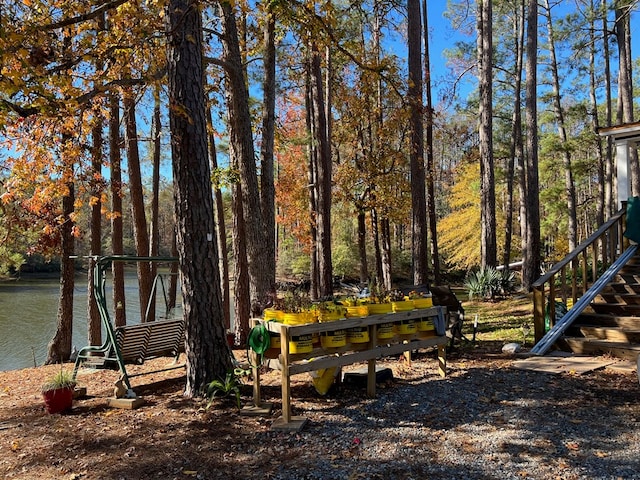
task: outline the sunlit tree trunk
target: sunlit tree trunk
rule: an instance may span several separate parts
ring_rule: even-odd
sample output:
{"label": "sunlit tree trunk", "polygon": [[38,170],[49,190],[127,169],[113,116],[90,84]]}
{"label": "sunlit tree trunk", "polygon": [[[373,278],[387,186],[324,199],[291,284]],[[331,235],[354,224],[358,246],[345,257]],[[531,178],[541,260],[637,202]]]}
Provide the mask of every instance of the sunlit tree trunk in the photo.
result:
{"label": "sunlit tree trunk", "polygon": [[[618,77],[618,89],[619,93],[618,98],[618,123],[622,123],[629,124],[634,122],[633,99],[633,84],[630,23],[631,8],[634,3],[632,0],[616,0],[616,26],[615,30],[617,39],[619,64]],[[636,196],[640,195],[640,165],[636,148],[629,148],[629,161],[632,195]]]}
{"label": "sunlit tree trunk", "polygon": [[[589,39],[589,92],[590,114],[594,137],[594,145],[596,150],[597,164],[597,191],[596,224],[599,226],[603,224],[605,220],[605,186],[606,182],[605,173],[605,160],[602,147],[602,141],[598,133],[600,126],[598,112],[598,108],[596,66],[596,46],[597,42],[595,20],[596,22],[595,7],[594,0],[590,0]],[[606,242],[608,240],[606,236],[599,240],[600,245],[598,250],[601,251],[603,264],[608,265]]]}
{"label": "sunlit tree trunk", "polygon": [[380,219],[381,255],[382,260],[381,264],[382,268],[382,284],[387,291],[392,290],[391,250],[391,236],[390,223],[388,218],[384,217]]}
{"label": "sunlit tree trunk", "polygon": [[522,236],[523,261],[522,280],[525,291],[530,290],[533,284],[540,274],[540,221],[539,196],[537,115],[537,67],[538,7],[537,0],[527,0],[527,36],[525,73],[526,77],[525,96],[526,153],[523,165],[524,189],[524,219],[525,226]]}
{"label": "sunlit tree trunk", "polygon": [[544,0],[545,16],[547,23],[547,30],[548,34],[550,71],[552,80],[553,106],[558,132],[558,135],[562,149],[563,168],[564,172],[568,222],[568,235],[569,251],[573,251],[576,248],[578,239],[577,226],[576,199],[576,192],[573,177],[571,156],[565,122],[565,118],[563,108],[561,102],[560,81],[556,57],[555,38],[552,22],[551,9],[549,4],[549,0]]}
{"label": "sunlit tree trunk", "polygon": [[90,258],[88,264],[87,309],[88,331],[88,339],[89,345],[100,345],[102,341],[102,334],[101,321],[93,287],[94,275],[95,256],[101,255],[102,251],[102,198],[103,185],[102,174],[102,136],[103,120],[98,108],[95,107],[92,131],[91,174],[90,185],[91,191],[90,250]]}
{"label": "sunlit tree trunk", "polygon": [[358,228],[357,232],[358,238],[359,266],[359,277],[361,283],[366,283],[369,278],[369,274],[367,260],[366,235],[366,218],[365,211],[359,208],[357,217],[358,223]]}
{"label": "sunlit tree trunk", "polygon": [[[137,133],[137,126],[135,110],[135,100],[132,91],[127,89],[123,94],[123,100],[125,120],[126,146],[129,177],[129,186],[136,252],[138,256],[146,257],[150,252],[142,182]],[[140,317],[142,322],[147,321],[146,310],[149,301],[152,282],[150,266],[149,262],[136,262],[140,303]]]}
{"label": "sunlit tree trunk", "polygon": [[425,114],[426,122],[426,176],[427,198],[427,211],[431,243],[431,254],[434,283],[438,286],[441,282],[440,265],[437,232],[437,218],[435,205],[436,201],[435,194],[435,184],[436,174],[434,162],[433,145],[433,116],[434,110],[431,91],[431,73],[430,62],[427,0],[422,0],[423,10],[423,37],[425,53],[424,56],[424,85],[426,96],[426,110]]}
{"label": "sunlit tree trunk", "polygon": [[[74,183],[70,180],[67,184],[67,191],[62,200],[62,216],[63,222],[60,226],[61,254],[60,293],[57,314],[57,325],[55,334],[48,346],[48,351],[46,363],[51,364],[61,363],[69,359],[71,353],[72,343],[73,311],[73,306],[75,279],[74,256],[75,251],[73,231],[74,223],[72,216],[74,212],[75,194]],[[66,173],[71,179],[73,175],[72,167]]]}
{"label": "sunlit tree trunk", "polygon": [[240,183],[235,183],[232,188],[233,234],[232,239],[235,262],[234,263],[234,307],[235,315],[234,332],[236,344],[245,345],[249,331],[249,321],[251,313],[248,303],[244,300],[248,297],[250,289],[250,283],[248,271],[245,237],[246,232],[242,210],[242,187]]}
{"label": "sunlit tree trunk", "polygon": [[[217,242],[219,254],[219,267],[221,279],[221,285],[223,300],[225,324],[225,329],[230,330],[231,326],[229,262],[228,253],[223,199],[222,192],[220,185],[214,184],[214,199],[215,205],[214,212],[214,216],[217,229]],[[209,131],[209,136],[208,149],[211,168],[214,172],[218,169],[217,152],[212,120],[211,109],[207,108],[207,120]]]}
{"label": "sunlit tree trunk", "polygon": [[477,5],[477,45],[479,69],[479,131],[481,199],[481,265],[485,267],[496,267],[497,257],[494,162],[493,155],[493,96],[492,83],[493,79],[492,70],[493,66],[492,59],[492,4],[490,0],[478,0]]}
{"label": "sunlit tree trunk", "polygon": [[[121,138],[120,133],[119,96],[113,93],[109,97],[110,118],[109,123],[109,152],[111,196],[111,231],[112,255],[123,255],[123,219],[122,196],[123,196],[120,147]],[[116,326],[122,326],[126,324],[126,305],[124,279],[124,262],[112,262],[113,285],[114,321]]]}
{"label": "sunlit tree trunk", "polygon": [[[159,256],[159,206],[160,172],[161,150],[161,133],[162,129],[161,116],[160,91],[159,86],[154,87],[154,108],[151,132],[152,136],[152,185],[150,242],[150,256],[155,257]],[[149,304],[148,319],[151,320],[155,319],[156,313],[156,300],[157,291],[150,292],[151,297]],[[157,272],[157,263],[150,263],[150,277],[153,283]]]}
{"label": "sunlit tree trunk", "polygon": [[318,274],[318,293],[320,297],[326,297],[333,294],[333,280],[331,254],[331,184],[332,170],[329,143],[327,136],[327,127],[320,54],[316,43],[311,41],[309,47],[309,57],[308,61],[309,97],[307,115],[309,119],[311,157],[315,174],[315,181],[310,188],[314,193],[316,202],[315,219],[317,264]]}
{"label": "sunlit tree trunk", "polygon": [[[612,126],[612,97],[611,74],[609,44],[609,32],[607,15],[608,9],[608,0],[602,0],[600,12],[602,25],[602,30],[604,33],[602,53],[603,53],[604,70],[605,110],[605,126]],[[605,157],[605,191],[604,195],[605,211],[605,220],[608,220],[617,209],[614,200],[617,196],[615,186],[613,148],[613,144],[611,136],[607,136],[606,140]]]}
{"label": "sunlit tree trunk", "polygon": [[243,210],[246,232],[247,257],[251,292],[249,305],[260,305],[273,289],[271,281],[274,274],[269,269],[270,262],[266,258],[270,251],[265,246],[264,227],[258,182],[249,103],[249,94],[246,84],[233,3],[226,1],[220,1],[222,32],[223,59],[227,81],[225,93],[227,97],[229,117],[229,137],[237,157],[240,174]]}
{"label": "sunlit tree trunk", "polygon": [[172,146],[174,193],[177,229],[177,244],[180,263],[186,337],[185,346],[187,363],[185,396],[196,396],[201,394],[207,383],[216,378],[223,378],[232,367],[231,354],[226,340],[218,264],[218,256],[213,217],[213,206],[207,143],[204,83],[201,15],[197,3],[189,0],[169,0],[167,15],[169,102],[172,107],[169,111]]}
{"label": "sunlit tree trunk", "polygon": [[[524,0],[520,0],[514,9],[514,22],[513,29],[514,47],[516,54],[516,64],[513,71],[514,92],[513,97],[513,110],[511,128],[510,157],[507,164],[507,195],[505,207],[505,241],[503,263],[508,270],[511,260],[511,253],[513,233],[514,193],[514,187],[523,172],[520,166],[523,158],[522,121],[521,102],[522,84],[524,37],[524,17],[525,11]],[[518,162],[518,167],[516,170],[516,162]]]}
{"label": "sunlit tree trunk", "polygon": [[[275,109],[276,91],[276,56],[275,33],[276,20],[272,2],[268,2],[264,30],[264,61],[263,101],[260,186],[261,203],[265,229],[264,241],[267,251],[264,259],[270,263],[267,267],[270,285],[275,288],[276,256],[276,238],[274,168]],[[269,299],[263,299],[266,303]]]}
{"label": "sunlit tree trunk", "polygon": [[423,125],[423,100],[421,34],[421,23],[420,0],[407,0],[407,7],[408,75],[408,90],[407,94],[410,111],[409,123],[410,127],[410,146],[409,155],[411,178],[412,223],[413,281],[416,285],[428,283],[428,250],[427,227],[425,181]]}

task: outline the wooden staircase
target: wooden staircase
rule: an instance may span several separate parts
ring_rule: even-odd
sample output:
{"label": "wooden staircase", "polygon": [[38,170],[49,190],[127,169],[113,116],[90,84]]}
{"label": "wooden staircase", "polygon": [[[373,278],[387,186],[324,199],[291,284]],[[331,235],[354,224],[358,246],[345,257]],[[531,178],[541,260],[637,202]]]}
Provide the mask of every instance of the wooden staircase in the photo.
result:
{"label": "wooden staircase", "polygon": [[556,342],[556,346],[575,353],[592,355],[607,354],[620,358],[636,361],[640,352],[640,255],[636,254],[627,262],[613,279],[603,287],[599,293],[565,331],[563,336]]}

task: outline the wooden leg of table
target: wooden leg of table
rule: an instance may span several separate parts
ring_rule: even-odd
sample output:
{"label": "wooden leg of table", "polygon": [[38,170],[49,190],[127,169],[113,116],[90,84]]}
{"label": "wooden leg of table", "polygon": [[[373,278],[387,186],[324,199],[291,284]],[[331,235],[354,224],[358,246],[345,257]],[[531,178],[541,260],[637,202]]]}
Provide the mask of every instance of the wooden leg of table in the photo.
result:
{"label": "wooden leg of table", "polygon": [[251,363],[252,367],[253,383],[253,403],[256,408],[261,406],[261,401],[260,378],[260,374],[258,366],[258,357],[256,353],[252,351],[250,354]]}
{"label": "wooden leg of table", "polygon": [[445,377],[446,375],[446,345],[442,344],[438,345],[438,367],[439,373],[441,377]]}
{"label": "wooden leg of table", "polygon": [[[367,389],[367,396],[370,398],[375,398],[376,394],[376,359],[372,359],[368,361]],[[369,349],[374,350],[377,346],[377,325],[374,324],[370,327],[369,332],[370,337],[369,342]]]}
{"label": "wooden leg of table", "polygon": [[291,394],[290,390],[289,363],[289,340],[288,332],[283,325],[281,328],[281,357],[280,361],[282,370],[282,378],[281,382],[282,386],[282,418],[284,423],[287,424],[291,422],[291,405],[290,398]]}

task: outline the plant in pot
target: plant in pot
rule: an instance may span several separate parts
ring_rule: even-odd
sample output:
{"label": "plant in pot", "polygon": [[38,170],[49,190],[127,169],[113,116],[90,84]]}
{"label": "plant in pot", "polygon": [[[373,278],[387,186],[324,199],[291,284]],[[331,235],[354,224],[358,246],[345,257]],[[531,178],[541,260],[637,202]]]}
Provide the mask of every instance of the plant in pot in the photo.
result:
{"label": "plant in pot", "polygon": [[59,413],[70,409],[72,405],[74,390],[76,383],[71,373],[62,369],[51,377],[42,385],[41,389],[47,412],[51,414]]}

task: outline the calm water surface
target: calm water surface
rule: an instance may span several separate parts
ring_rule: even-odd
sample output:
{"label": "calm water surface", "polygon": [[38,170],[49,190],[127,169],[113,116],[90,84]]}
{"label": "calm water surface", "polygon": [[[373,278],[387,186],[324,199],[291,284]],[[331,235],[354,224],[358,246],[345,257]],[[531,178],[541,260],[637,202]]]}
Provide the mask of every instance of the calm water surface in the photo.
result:
{"label": "calm water surface", "polygon": [[[0,283],[0,371],[25,368],[43,364],[46,359],[48,343],[55,333],[57,321],[56,317],[59,297],[59,278],[50,279],[22,279],[15,281]],[[74,293],[74,316],[72,345],[79,349],[88,344],[87,335],[87,277],[79,275],[76,279],[76,285]],[[135,272],[127,272],[126,281],[126,306],[128,323],[137,323],[140,318],[137,295],[137,285]],[[158,297],[157,313],[165,312],[161,293]],[[111,298],[111,290],[107,288],[107,298]]]}

